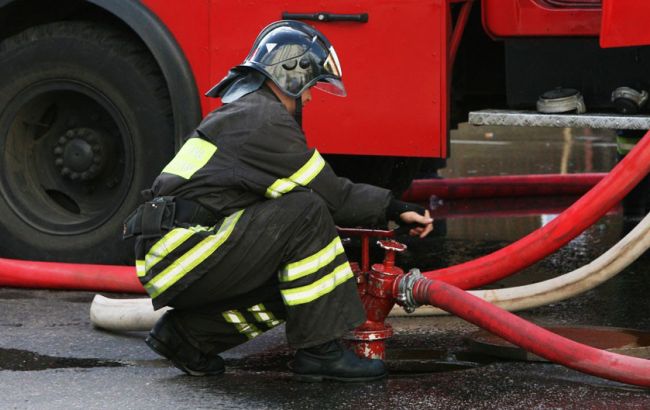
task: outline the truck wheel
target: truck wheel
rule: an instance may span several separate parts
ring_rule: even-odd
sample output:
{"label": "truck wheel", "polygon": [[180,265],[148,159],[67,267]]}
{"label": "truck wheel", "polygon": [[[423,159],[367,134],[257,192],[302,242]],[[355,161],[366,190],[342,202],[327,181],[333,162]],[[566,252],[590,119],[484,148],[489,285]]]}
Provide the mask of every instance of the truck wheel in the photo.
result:
{"label": "truck wheel", "polygon": [[30,28],[0,42],[0,238],[0,256],[13,258],[100,263],[130,263],[132,244],[121,241],[122,222],[141,201],[139,192],[149,186],[173,151],[173,132],[170,103],[164,79],[146,49],[129,36],[97,23],[79,22],[58,22]]}

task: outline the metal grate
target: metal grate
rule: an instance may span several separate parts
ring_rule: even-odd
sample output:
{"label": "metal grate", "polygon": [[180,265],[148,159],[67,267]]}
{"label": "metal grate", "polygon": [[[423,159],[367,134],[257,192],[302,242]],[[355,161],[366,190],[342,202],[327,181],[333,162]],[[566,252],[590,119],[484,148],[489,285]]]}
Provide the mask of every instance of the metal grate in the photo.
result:
{"label": "metal grate", "polygon": [[625,129],[650,130],[650,116],[643,116],[639,115],[629,116],[606,114],[542,114],[532,111],[483,110],[469,113],[469,123],[473,125],[521,126],[528,127],[559,127],[605,129]]}

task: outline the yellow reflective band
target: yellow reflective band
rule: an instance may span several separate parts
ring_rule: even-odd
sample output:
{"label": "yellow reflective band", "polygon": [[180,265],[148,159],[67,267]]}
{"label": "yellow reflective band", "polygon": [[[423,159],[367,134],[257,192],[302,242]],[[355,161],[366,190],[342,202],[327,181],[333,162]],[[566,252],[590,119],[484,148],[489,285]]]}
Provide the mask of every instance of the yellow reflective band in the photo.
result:
{"label": "yellow reflective band", "polygon": [[156,297],[166,290],[201,263],[220,247],[228,238],[232,232],[237,222],[243,213],[243,210],[231,215],[225,219],[218,231],[214,234],[207,237],[178,259],[156,276],[144,286],[147,291],[152,298]]}
{"label": "yellow reflective band", "polygon": [[266,310],[263,304],[259,304],[248,308],[248,311],[252,313],[258,323],[265,323],[267,326],[272,327],[279,325],[282,321],[277,320],[271,312]]}
{"label": "yellow reflective band", "polygon": [[639,139],[637,138],[633,138],[627,137],[617,136],[616,140],[617,144],[617,152],[622,155],[628,154],[635,146]]}
{"label": "yellow reflective band", "polygon": [[620,154],[624,155],[629,153],[635,146],[634,144],[618,144],[617,147],[617,152]]}
{"label": "yellow reflective band", "polygon": [[262,332],[253,325],[246,322],[243,316],[236,310],[231,310],[229,311],[223,312],[223,316],[227,322],[232,324],[236,327],[239,332],[243,334],[249,339],[259,336]]}
{"label": "yellow reflective band", "polygon": [[289,177],[276,180],[271,186],[267,188],[265,195],[268,198],[277,198],[292,190],[298,185],[305,186],[311,182],[320,172],[326,163],[316,149],[310,160],[296,172]]}
{"label": "yellow reflective band", "polygon": [[339,266],[330,273],[312,284],[297,288],[281,290],[281,292],[285,305],[290,306],[302,304],[310,302],[330,292],[340,284],[345,282],[354,276],[347,260],[345,263]]}
{"label": "yellow reflective band", "polygon": [[146,275],[145,266],[145,261],[143,260],[136,260],[135,262],[136,272],[138,277],[142,277]]}
{"label": "yellow reflective band", "polygon": [[315,254],[300,261],[291,263],[285,266],[279,273],[279,280],[282,282],[286,282],[298,279],[313,273],[324,267],[333,261],[336,256],[344,252],[344,249],[341,241],[339,237],[336,237],[333,241],[324,248]]}
{"label": "yellow reflective band", "polygon": [[164,168],[162,172],[176,175],[188,180],[197,171],[207,164],[207,163],[217,150],[216,146],[209,142],[200,138],[189,138],[170,163]]}
{"label": "yellow reflective band", "polygon": [[145,263],[146,268],[145,273],[148,271],[166,256],[192,236],[195,232],[182,228],[176,228],[166,234],[152,246],[146,256]]}

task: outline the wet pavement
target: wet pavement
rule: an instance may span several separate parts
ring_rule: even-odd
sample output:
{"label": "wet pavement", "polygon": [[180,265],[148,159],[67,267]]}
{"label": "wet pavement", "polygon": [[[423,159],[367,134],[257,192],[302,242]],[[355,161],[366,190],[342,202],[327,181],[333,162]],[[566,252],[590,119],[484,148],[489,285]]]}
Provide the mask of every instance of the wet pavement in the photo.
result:
{"label": "wet pavement", "polygon": [[[392,317],[390,321],[397,333],[388,343],[389,378],[380,382],[353,384],[295,382],[285,364],[292,359],[281,327],[224,354],[228,370],[224,375],[210,378],[187,377],[150,351],[143,342],[145,332],[115,333],[92,328],[88,312],[94,293],[84,292],[9,289],[0,290],[0,409],[69,409],[80,408],[197,409],[201,408],[292,409],[353,408],[384,409],[402,408],[463,409],[650,409],[650,391],[590,376],[551,363],[508,360],[472,352],[466,338],[479,329],[455,317]],[[452,135],[453,158],[442,174],[446,177],[516,174],[607,171],[616,164],[612,133],[584,130],[522,129],[512,132],[497,128],[466,128]],[[437,233],[423,241],[407,240],[410,249],[398,260],[403,268],[417,267],[426,270],[463,262],[499,249],[547,223],[559,209],[576,198],[534,198],[535,209],[549,209],[544,213],[516,212],[516,200],[503,204],[502,209],[513,209],[513,215],[473,215],[437,221]],[[648,252],[622,273],[595,289],[572,299],[517,314],[544,326],[611,326],[649,331],[650,256]],[[575,269],[593,260],[619,240],[634,221],[623,217],[618,207],[564,248],[521,273],[490,286],[501,287],[543,280]],[[129,295],[104,294],[110,297],[133,297]],[[444,205],[457,209],[462,203]]]}

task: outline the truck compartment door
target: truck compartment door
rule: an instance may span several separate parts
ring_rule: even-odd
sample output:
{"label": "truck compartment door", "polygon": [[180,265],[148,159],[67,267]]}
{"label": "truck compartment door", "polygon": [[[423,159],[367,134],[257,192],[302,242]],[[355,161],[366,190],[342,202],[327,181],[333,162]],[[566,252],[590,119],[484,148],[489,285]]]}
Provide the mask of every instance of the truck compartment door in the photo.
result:
{"label": "truck compartment door", "polygon": [[343,79],[348,95],[345,99],[315,90],[312,94],[314,99],[304,112],[304,122],[308,143],[324,153],[433,157],[445,157],[447,153],[447,80],[448,2],[444,0],[359,0],[352,2],[345,0],[323,0],[306,2],[279,0],[211,0],[210,42],[211,70],[214,82],[219,81],[231,67],[243,62],[256,36],[267,24],[281,19],[284,12],[311,15],[321,12],[349,15],[368,14],[368,21],[337,21],[321,22],[317,20],[301,19],[322,31],[334,45],[342,65]]}
{"label": "truck compartment door", "polygon": [[628,0],[603,0],[602,21],[601,28],[600,41],[601,47],[616,47],[646,45],[650,45],[650,31],[647,26],[650,21],[650,1]]}

